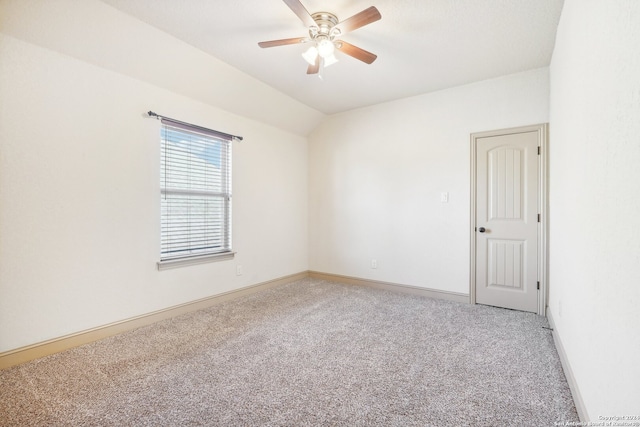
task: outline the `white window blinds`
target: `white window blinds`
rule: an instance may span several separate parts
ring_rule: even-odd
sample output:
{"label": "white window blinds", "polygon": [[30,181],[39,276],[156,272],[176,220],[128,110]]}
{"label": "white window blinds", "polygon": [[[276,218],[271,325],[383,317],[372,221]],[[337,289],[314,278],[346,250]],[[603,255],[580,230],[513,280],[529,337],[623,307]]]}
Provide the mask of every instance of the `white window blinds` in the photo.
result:
{"label": "white window blinds", "polygon": [[161,166],[160,177],[161,199],[161,261],[227,252],[231,251],[231,136],[225,134],[172,120],[163,117],[161,129]]}

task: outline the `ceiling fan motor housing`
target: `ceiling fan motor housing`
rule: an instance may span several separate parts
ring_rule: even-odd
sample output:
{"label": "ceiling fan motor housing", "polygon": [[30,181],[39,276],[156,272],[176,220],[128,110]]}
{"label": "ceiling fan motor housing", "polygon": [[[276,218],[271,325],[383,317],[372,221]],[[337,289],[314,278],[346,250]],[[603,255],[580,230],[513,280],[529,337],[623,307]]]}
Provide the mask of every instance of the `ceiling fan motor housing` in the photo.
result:
{"label": "ceiling fan motor housing", "polygon": [[340,30],[337,28],[333,28],[339,23],[338,19],[335,15],[328,12],[318,12],[311,15],[313,20],[316,22],[317,26],[313,27],[310,27],[309,32],[312,39],[320,38],[321,39],[327,39],[331,40],[340,34]]}

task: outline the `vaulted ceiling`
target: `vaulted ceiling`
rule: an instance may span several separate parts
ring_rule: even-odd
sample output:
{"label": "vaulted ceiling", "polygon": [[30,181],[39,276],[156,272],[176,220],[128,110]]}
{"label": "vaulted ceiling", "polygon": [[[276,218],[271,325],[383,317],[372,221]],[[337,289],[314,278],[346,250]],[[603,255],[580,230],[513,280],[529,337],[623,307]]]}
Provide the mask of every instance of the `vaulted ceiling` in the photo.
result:
{"label": "vaulted ceiling", "polygon": [[523,71],[548,66],[550,62],[563,0],[300,0],[309,13],[324,11],[334,13],[341,21],[371,6],[376,6],[383,19],[343,35],[343,40],[376,54],[378,58],[371,66],[338,51],[338,63],[324,69],[322,81],[315,75],[306,75],[307,64],[301,56],[308,45],[298,44],[262,49],[258,45],[259,41],[308,36],[308,29],[282,0],[188,0],[101,0],[125,13],[162,30],[321,112],[329,114]]}

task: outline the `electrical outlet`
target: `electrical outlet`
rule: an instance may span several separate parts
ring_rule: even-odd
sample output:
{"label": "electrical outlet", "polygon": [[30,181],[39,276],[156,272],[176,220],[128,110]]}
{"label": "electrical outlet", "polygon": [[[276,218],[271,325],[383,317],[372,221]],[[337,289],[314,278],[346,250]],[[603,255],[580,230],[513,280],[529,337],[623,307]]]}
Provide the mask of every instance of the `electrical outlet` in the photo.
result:
{"label": "electrical outlet", "polygon": [[373,269],[377,269],[378,267],[378,263],[377,259],[372,259],[371,262],[371,268]]}
{"label": "electrical outlet", "polygon": [[441,195],[441,202],[444,203],[448,203],[449,199],[449,193],[447,192],[442,192]]}
{"label": "electrical outlet", "polygon": [[243,273],[242,265],[237,265],[236,268],[236,274],[237,276],[241,276]]}

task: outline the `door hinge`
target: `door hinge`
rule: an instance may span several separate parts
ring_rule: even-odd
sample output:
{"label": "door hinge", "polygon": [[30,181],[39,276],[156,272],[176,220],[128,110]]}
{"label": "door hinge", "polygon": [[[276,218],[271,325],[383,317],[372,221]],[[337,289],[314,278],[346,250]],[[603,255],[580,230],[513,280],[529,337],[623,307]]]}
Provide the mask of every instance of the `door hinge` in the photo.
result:
{"label": "door hinge", "polygon": [[540,283],[538,280],[537,285],[537,290],[541,289],[540,288]]}
{"label": "door hinge", "polygon": [[541,215],[539,214],[537,214],[537,221],[538,223],[541,222]]}
{"label": "door hinge", "polygon": [[537,154],[540,155],[541,153],[541,148],[539,145],[537,148]]}

